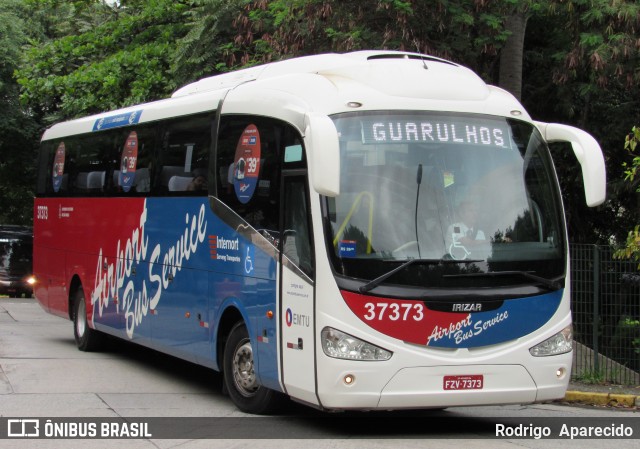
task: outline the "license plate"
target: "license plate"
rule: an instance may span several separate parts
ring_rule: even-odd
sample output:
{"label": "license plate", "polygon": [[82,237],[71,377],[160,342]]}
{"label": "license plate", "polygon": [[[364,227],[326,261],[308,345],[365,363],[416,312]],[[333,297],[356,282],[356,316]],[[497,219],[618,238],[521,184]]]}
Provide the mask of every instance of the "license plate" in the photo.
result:
{"label": "license plate", "polygon": [[465,390],[482,389],[484,385],[484,375],[452,375],[450,376],[444,376],[443,381],[443,390]]}

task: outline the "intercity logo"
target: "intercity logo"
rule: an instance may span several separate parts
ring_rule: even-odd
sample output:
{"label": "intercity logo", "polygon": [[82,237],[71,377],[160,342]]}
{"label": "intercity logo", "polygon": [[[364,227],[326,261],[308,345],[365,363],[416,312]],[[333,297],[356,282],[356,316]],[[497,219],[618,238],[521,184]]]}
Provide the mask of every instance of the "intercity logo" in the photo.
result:
{"label": "intercity logo", "polygon": [[238,238],[232,239],[228,239],[222,236],[216,235],[208,235],[209,243],[210,255],[212,259],[227,262],[241,262],[241,257],[239,256],[240,246],[240,242]]}

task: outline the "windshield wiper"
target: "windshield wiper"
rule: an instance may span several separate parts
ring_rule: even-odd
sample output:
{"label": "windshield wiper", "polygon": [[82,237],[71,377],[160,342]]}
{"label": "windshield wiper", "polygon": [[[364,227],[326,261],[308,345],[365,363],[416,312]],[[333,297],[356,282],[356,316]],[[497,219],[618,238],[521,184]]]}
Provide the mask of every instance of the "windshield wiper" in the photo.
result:
{"label": "windshield wiper", "polygon": [[553,291],[560,289],[562,287],[559,281],[564,278],[562,276],[554,279],[549,279],[532,274],[532,272],[524,271],[499,271],[495,272],[473,273],[449,275],[443,275],[443,278],[452,278],[475,277],[488,277],[511,276],[520,276],[535,281]]}
{"label": "windshield wiper", "polygon": [[390,277],[402,270],[415,263],[435,265],[446,264],[464,264],[482,262],[485,260],[476,260],[470,259],[466,260],[444,259],[419,259],[410,259],[400,265],[392,270],[376,278],[361,286],[358,290],[362,293],[365,293],[373,289]]}

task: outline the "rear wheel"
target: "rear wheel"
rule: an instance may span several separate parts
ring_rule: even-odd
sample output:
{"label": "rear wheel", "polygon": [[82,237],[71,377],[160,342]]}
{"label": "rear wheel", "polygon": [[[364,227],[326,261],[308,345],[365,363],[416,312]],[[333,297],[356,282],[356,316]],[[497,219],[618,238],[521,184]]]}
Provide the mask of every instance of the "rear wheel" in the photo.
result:
{"label": "rear wheel", "polygon": [[97,331],[89,327],[88,323],[85,299],[83,290],[80,288],[75,292],[73,305],[74,309],[73,319],[74,325],[74,334],[77,347],[82,351],[90,352],[98,350],[103,342],[103,335]]}
{"label": "rear wheel", "polygon": [[243,322],[238,322],[231,330],[225,345],[223,362],[224,382],[229,395],[236,406],[244,412],[256,414],[266,414],[274,411],[280,403],[282,396],[277,392],[260,385],[254,367],[254,353],[246,327]]}

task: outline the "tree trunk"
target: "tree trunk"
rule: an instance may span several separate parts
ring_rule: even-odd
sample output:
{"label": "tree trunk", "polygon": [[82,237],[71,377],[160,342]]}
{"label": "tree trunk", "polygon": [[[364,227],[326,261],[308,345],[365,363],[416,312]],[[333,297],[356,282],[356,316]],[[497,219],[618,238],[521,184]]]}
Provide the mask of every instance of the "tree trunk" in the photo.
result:
{"label": "tree trunk", "polygon": [[522,72],[525,31],[528,18],[526,12],[517,11],[505,19],[505,27],[507,31],[511,32],[502,50],[500,58],[499,86],[510,92],[520,101],[522,88]]}

